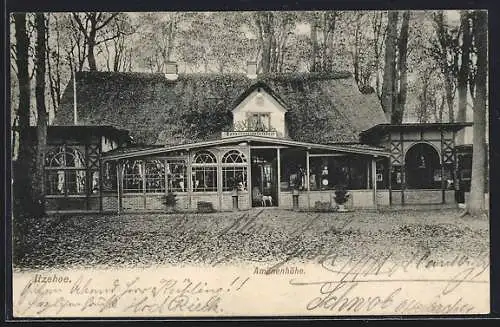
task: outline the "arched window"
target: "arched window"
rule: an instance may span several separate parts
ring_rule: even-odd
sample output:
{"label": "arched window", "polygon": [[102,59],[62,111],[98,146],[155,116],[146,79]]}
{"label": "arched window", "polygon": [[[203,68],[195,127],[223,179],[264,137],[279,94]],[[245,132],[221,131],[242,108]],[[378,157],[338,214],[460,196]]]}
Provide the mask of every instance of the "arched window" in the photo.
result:
{"label": "arched window", "polygon": [[217,191],[217,160],[215,156],[212,152],[204,150],[199,152],[195,154],[193,162],[192,173],[192,183],[194,192],[213,192]]}
{"label": "arched window", "polygon": [[224,164],[230,164],[245,163],[247,162],[246,158],[242,152],[235,150],[230,150],[223,155],[222,162]]}
{"label": "arched window", "polygon": [[86,194],[87,189],[86,176],[85,158],[80,149],[66,146],[62,146],[49,151],[46,155],[45,161],[46,179],[46,195],[71,195]]}
{"label": "arched window", "polygon": [[62,146],[47,153],[46,158],[46,167],[69,168],[83,168],[85,165],[84,157],[79,149],[67,147]]}
{"label": "arched window", "polygon": [[237,150],[230,150],[223,155],[222,160],[222,171],[223,191],[230,191],[236,189],[243,191],[247,190],[247,160],[244,154]]}
{"label": "arched window", "polygon": [[105,192],[116,192],[117,190],[117,162],[115,161],[108,161],[104,163],[103,176],[103,180],[102,191]]}
{"label": "arched window", "polygon": [[194,158],[194,164],[216,164],[217,162],[215,155],[212,152],[208,151],[201,151],[196,154]]}
{"label": "arched window", "polygon": [[408,189],[437,189],[441,188],[442,183],[441,168],[439,155],[435,148],[431,145],[426,143],[417,143],[410,147],[407,152],[405,158],[405,166],[406,178],[405,178]]}

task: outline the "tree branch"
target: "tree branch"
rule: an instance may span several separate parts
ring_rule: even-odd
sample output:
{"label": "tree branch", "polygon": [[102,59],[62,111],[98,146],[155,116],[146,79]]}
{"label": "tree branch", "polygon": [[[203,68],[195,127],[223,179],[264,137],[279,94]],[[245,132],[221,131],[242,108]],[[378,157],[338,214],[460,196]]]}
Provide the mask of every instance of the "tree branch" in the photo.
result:
{"label": "tree branch", "polygon": [[118,33],[109,37],[98,41],[96,39],[95,45],[98,45],[104,43],[108,41],[113,40],[120,37],[120,36],[124,34],[122,32],[118,32]]}
{"label": "tree branch", "polygon": [[83,24],[78,14],[77,13],[73,13],[72,16],[74,20],[75,20],[78,25],[78,29],[81,31],[85,38],[86,39],[88,39],[87,30],[85,26],[83,26]]}
{"label": "tree branch", "polygon": [[[95,30],[97,31],[103,28],[104,27],[112,20],[117,16],[120,14],[118,13],[112,13],[114,14],[110,14],[112,15],[104,21],[102,22],[100,26],[96,26]],[[99,18],[100,20],[100,17]]]}

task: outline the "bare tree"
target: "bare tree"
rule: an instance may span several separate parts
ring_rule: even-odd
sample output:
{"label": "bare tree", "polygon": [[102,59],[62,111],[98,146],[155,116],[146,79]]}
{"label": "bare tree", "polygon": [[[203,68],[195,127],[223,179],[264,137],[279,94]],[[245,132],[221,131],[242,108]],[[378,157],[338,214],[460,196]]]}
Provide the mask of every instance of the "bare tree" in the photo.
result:
{"label": "bare tree", "polygon": [[388,15],[387,35],[385,52],[384,75],[383,80],[381,100],[382,106],[388,121],[391,121],[394,107],[395,82],[396,72],[395,64],[396,60],[397,31],[398,13],[397,11],[391,11]]}
{"label": "bare tree", "polygon": [[376,82],[376,86],[375,84],[377,94],[380,98],[381,95],[380,70],[380,61],[382,53],[386,35],[387,28],[384,28],[383,22],[384,12],[376,12],[372,14],[371,26],[372,24],[373,39],[372,44],[374,56],[374,66]]}
{"label": "bare tree", "polygon": [[27,21],[25,13],[16,13],[14,15],[16,50],[15,48],[16,58],[17,77],[19,88],[19,99],[17,112],[18,122],[19,148],[14,174],[15,183],[14,191],[16,202],[14,205],[14,212],[23,227],[21,215],[29,214],[29,210],[31,206],[30,197],[31,190],[29,168],[30,170],[30,143],[29,139],[30,113],[30,100],[31,94],[30,77],[28,64],[29,48],[29,41],[27,29]]}
{"label": "bare tree", "polygon": [[361,43],[360,39],[361,31],[361,19],[364,13],[358,12],[354,15],[356,15],[354,22],[354,45],[352,53],[353,59],[353,61],[354,77],[358,85],[360,85],[360,76],[361,74],[360,69],[361,71],[360,64],[360,51]]}
{"label": "bare tree", "polygon": [[[461,24],[460,28],[462,36],[461,55],[460,59],[461,61],[458,73],[458,105],[457,122],[466,122],[468,86],[471,68],[470,70],[471,61],[470,54],[472,46],[472,36],[469,11],[464,10],[460,12]],[[457,139],[458,143],[464,143],[465,132],[462,130],[457,133]]]}
{"label": "bare tree", "polygon": [[487,34],[488,28],[487,15],[486,11],[480,10],[475,13],[474,28],[474,41],[477,51],[477,74],[476,79],[474,109],[473,118],[474,122],[473,131],[473,150],[472,167],[471,186],[468,211],[472,216],[481,214],[485,209],[485,188],[486,166],[486,122],[487,90],[488,56],[488,47]]}
{"label": "bare tree", "polygon": [[171,61],[176,46],[178,26],[182,14],[176,13],[171,13],[167,15],[161,15],[161,17],[156,13],[144,13],[139,16],[140,23],[143,26],[139,32],[140,37],[144,40],[136,50],[140,57],[140,64],[152,73],[159,72],[165,72],[166,64]]}
{"label": "bare tree", "polygon": [[95,56],[95,48],[100,44],[117,38],[121,35],[121,31],[117,31],[108,35],[100,32],[120,14],[118,13],[87,12],[82,14],[78,13],[73,13],[72,16],[80,33],[84,37],[87,50],[87,54],[86,55],[90,71],[97,71],[97,66]]}
{"label": "bare tree", "polygon": [[421,73],[419,77],[420,84],[419,85],[420,92],[418,95],[418,105],[416,109],[417,118],[420,123],[427,123],[430,121],[430,117],[431,113],[436,113],[435,104],[435,92],[432,88],[432,83],[433,75],[435,71],[435,67],[426,67]]}
{"label": "bare tree", "polygon": [[46,149],[47,135],[47,115],[45,102],[46,46],[46,20],[43,13],[37,13],[35,16],[35,23],[37,32],[35,58],[36,84],[35,91],[37,114],[37,135],[36,158],[36,163],[33,178],[33,199],[37,206],[40,213],[44,213],[44,161]]}
{"label": "bare tree", "polygon": [[[62,94],[62,89],[63,85],[62,74],[63,59],[62,50],[63,46],[62,44],[61,31],[62,27],[60,23],[60,20],[57,14],[48,14],[47,17],[46,42],[47,76],[49,84],[49,92],[52,105],[52,110],[55,112],[59,106]],[[52,29],[55,33],[55,37],[53,37],[54,44],[52,48],[50,41],[51,31]],[[51,30],[51,25],[53,24],[52,28]]]}
{"label": "bare tree", "polygon": [[87,58],[87,40],[81,32],[77,24],[73,18],[72,14],[71,14],[64,18],[66,18],[67,29],[71,34],[69,42],[70,46],[66,50],[66,55],[67,63],[71,71],[75,70],[82,71]]}
{"label": "bare tree", "polygon": [[315,12],[308,16],[311,27],[310,36],[311,48],[312,52],[310,58],[311,61],[309,70],[312,72],[317,71],[331,71],[333,58],[332,54],[332,50],[334,47],[334,37],[337,24],[338,12],[334,11],[327,11],[325,12]]}
{"label": "bare tree", "polygon": [[408,69],[407,64],[408,36],[409,38],[409,27],[410,11],[405,11],[402,15],[402,21],[400,33],[398,41],[398,53],[397,76],[397,80],[396,82],[398,87],[397,94],[395,97],[393,112],[391,118],[391,122],[400,124],[402,121],[406,103],[408,82],[407,79],[407,73]]}
{"label": "bare tree", "polygon": [[262,12],[253,13],[253,22],[256,29],[261,51],[260,52],[260,68],[263,73],[277,72],[283,70],[283,64],[288,45],[288,40],[293,28],[295,27],[296,15],[293,13],[281,13],[278,15],[273,12]]}
{"label": "bare tree", "polygon": [[135,27],[131,23],[129,17],[125,15],[118,15],[106,28],[106,32],[110,35],[117,35],[117,37],[100,45],[101,51],[103,51],[105,57],[107,70],[116,72],[121,71],[131,70],[132,62],[130,61],[131,57],[132,48],[129,44],[128,37],[136,32]]}
{"label": "bare tree", "polygon": [[310,35],[311,49],[312,52],[310,58],[310,66],[309,70],[312,72],[316,72],[316,71],[320,70],[318,60],[319,46],[318,35],[318,31],[319,27],[317,14],[315,13],[314,12],[312,19],[310,31]]}
{"label": "bare tree", "polygon": [[458,30],[453,30],[449,28],[445,22],[444,13],[442,9],[432,15],[436,34],[436,39],[432,41],[432,45],[431,49],[434,57],[439,64],[443,75],[445,79],[446,100],[448,108],[448,116],[450,122],[454,122],[454,102],[456,87],[456,79],[458,68],[458,55],[459,51],[458,44]]}
{"label": "bare tree", "polygon": [[214,71],[221,73],[230,72],[239,72],[245,68],[245,61],[251,60],[255,60],[254,54],[249,49],[256,48],[246,36],[242,29],[243,24],[246,24],[248,17],[243,13],[236,12],[230,13],[213,12],[211,13],[194,13],[184,14],[185,20],[187,27],[179,30],[177,47],[180,58],[192,67],[202,68],[205,72]]}

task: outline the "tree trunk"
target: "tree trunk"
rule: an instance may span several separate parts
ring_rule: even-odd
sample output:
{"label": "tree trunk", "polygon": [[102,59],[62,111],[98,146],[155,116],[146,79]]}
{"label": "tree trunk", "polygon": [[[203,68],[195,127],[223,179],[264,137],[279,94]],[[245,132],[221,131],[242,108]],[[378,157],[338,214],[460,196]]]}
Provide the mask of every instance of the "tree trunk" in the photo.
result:
{"label": "tree trunk", "polygon": [[382,88],[381,103],[389,123],[391,120],[394,102],[394,83],[396,52],[397,30],[398,11],[391,11],[388,15],[387,38],[386,42],[384,71]]}
{"label": "tree trunk", "polygon": [[401,124],[403,118],[405,107],[407,95],[407,54],[409,31],[409,24],[410,12],[405,10],[402,17],[402,23],[399,40],[398,41],[399,59],[399,63],[398,67],[399,71],[399,92],[396,101],[396,106],[393,113],[391,118],[391,122],[397,124]]}
{"label": "tree trunk", "polygon": [[476,87],[473,118],[474,119],[473,132],[473,147],[472,166],[471,187],[468,212],[472,215],[478,215],[484,211],[485,207],[485,187],[486,165],[486,113],[487,91],[487,74],[488,70],[487,55],[487,32],[488,28],[487,19],[487,11],[477,11],[476,25],[474,37],[477,50],[477,66]]}
{"label": "tree trunk", "polygon": [[15,13],[14,16],[16,47],[16,55],[17,75],[19,86],[19,106],[17,111],[18,119],[19,143],[18,156],[16,162],[14,180],[15,180],[14,189],[14,196],[15,200],[14,207],[14,214],[20,221],[23,226],[21,216],[30,215],[31,203],[31,196],[30,163],[31,161],[29,133],[30,118],[30,100],[31,94],[29,70],[28,66],[29,46],[29,41],[26,24],[26,13]]}
{"label": "tree trunk", "polygon": [[[466,120],[467,106],[468,82],[470,71],[470,53],[472,45],[472,35],[470,29],[471,28],[470,24],[469,13],[465,10],[461,12],[461,24],[462,36],[461,59],[461,65],[458,74],[458,105],[457,122],[465,122]],[[465,140],[465,132],[463,129],[457,132],[457,144],[464,144]]]}
{"label": "tree trunk", "polygon": [[317,58],[318,58],[319,49],[317,35],[317,19],[315,15],[313,18],[310,34],[311,42],[311,47],[312,53],[310,58],[311,60],[311,66],[310,71],[313,72],[317,72],[318,70],[318,62]]}
{"label": "tree trunk", "polygon": [[445,85],[446,99],[448,110],[448,122],[452,123],[455,121],[454,114],[454,92],[453,81],[451,76],[446,76],[445,79]]}
{"label": "tree trunk", "polygon": [[166,61],[170,61],[173,50],[174,41],[175,33],[175,29],[174,22],[170,22],[168,25],[167,30],[167,37],[166,56]]}
{"label": "tree trunk", "polygon": [[[356,25],[354,33],[354,43],[353,56],[353,60],[354,78],[359,88],[360,86],[360,66],[359,59],[360,55],[359,50],[359,46],[360,22],[361,18],[360,14],[356,14]],[[361,85],[364,86],[366,85]]]}
{"label": "tree trunk", "polygon": [[445,97],[442,97],[441,100],[441,102],[439,106],[438,119],[438,121],[436,122],[442,123],[443,121],[444,108],[446,100]]}
{"label": "tree trunk", "polygon": [[262,25],[263,33],[263,41],[262,62],[262,73],[269,73],[271,70],[271,66],[272,36],[272,13],[264,13],[264,18],[262,22],[263,26]]}
{"label": "tree trunk", "polygon": [[444,20],[444,11],[440,9],[434,16],[434,25],[440,49],[439,53],[434,54],[439,64],[444,77],[445,83],[446,100],[448,108],[448,122],[454,122],[454,101],[455,93],[456,71],[458,71],[458,61],[456,57],[453,57],[451,63],[449,57],[449,52],[456,53],[459,51],[450,43],[451,35]]}
{"label": "tree trunk", "polygon": [[96,61],[94,52],[95,46],[95,40],[96,34],[94,30],[93,30],[89,33],[88,46],[88,53],[87,57],[90,71],[97,71]]}
{"label": "tree trunk", "polygon": [[36,165],[33,178],[33,199],[37,206],[37,210],[40,214],[44,214],[44,168],[47,132],[47,115],[45,103],[45,73],[46,35],[45,18],[43,13],[37,13],[35,17],[35,24],[37,33],[37,37],[35,53],[36,75],[36,85],[35,92],[37,112],[37,136],[36,159]]}
{"label": "tree trunk", "polygon": [[428,97],[429,77],[428,79],[426,75],[423,80],[423,85],[422,92],[419,96],[419,107],[420,105],[419,112],[419,122],[422,123],[427,123],[428,121],[428,107],[427,109],[428,101]]}
{"label": "tree trunk", "polygon": [[331,72],[333,67],[332,66],[333,60],[332,58],[333,54],[333,50],[335,46],[334,41],[334,37],[336,29],[337,21],[337,17],[338,13],[334,10],[333,12],[324,14],[325,18],[325,30],[327,30],[327,33],[325,33],[324,42],[324,61],[322,65],[323,67],[323,71]]}
{"label": "tree trunk", "polygon": [[374,37],[373,45],[373,49],[375,57],[375,67],[376,83],[376,87],[377,97],[381,98],[380,63],[381,50],[382,50],[385,35],[382,31],[382,23],[383,13],[374,13],[373,28],[373,39]]}

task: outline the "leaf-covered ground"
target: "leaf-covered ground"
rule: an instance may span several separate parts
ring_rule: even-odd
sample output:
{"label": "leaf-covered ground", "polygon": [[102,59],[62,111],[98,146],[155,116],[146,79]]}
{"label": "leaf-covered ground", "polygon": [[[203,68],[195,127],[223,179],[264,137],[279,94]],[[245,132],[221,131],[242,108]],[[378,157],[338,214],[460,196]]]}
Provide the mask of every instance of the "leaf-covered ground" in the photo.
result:
{"label": "leaf-covered ground", "polygon": [[346,213],[310,213],[279,210],[253,210],[248,212],[201,214],[139,214],[54,216],[38,220],[30,225],[29,232],[20,239],[14,241],[14,269],[36,269],[52,267],[62,268],[96,266],[124,266],[141,267],[162,264],[196,263],[219,264],[248,261],[274,261],[292,257],[302,261],[314,260],[327,253],[348,256],[371,254],[392,253],[392,257],[404,259],[415,253],[429,251],[441,257],[454,256],[464,252],[472,256],[487,253],[489,249],[488,220],[468,217],[460,218],[457,210],[367,212],[361,211]]}

